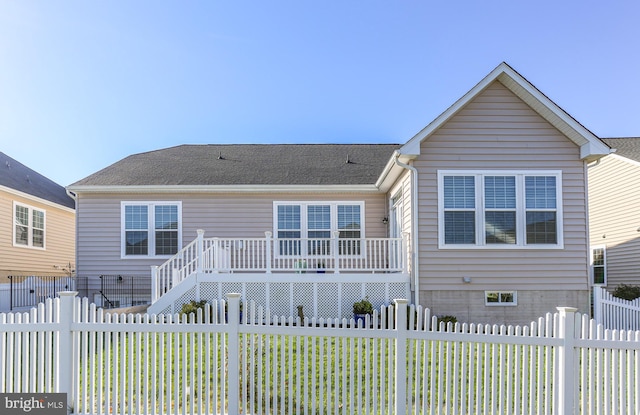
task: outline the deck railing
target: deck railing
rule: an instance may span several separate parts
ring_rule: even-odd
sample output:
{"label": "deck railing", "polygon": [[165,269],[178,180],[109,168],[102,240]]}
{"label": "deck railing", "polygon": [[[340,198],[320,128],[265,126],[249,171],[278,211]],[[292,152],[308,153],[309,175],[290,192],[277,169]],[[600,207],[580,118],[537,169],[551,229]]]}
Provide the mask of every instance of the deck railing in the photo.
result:
{"label": "deck railing", "polygon": [[408,233],[401,238],[360,238],[356,239],[340,238],[339,232],[335,232],[332,238],[273,238],[272,232],[265,232],[265,238],[204,238],[204,231],[198,230],[197,238],[162,265],[152,267],[152,302],[186,278],[195,273],[304,273],[308,272],[325,273],[373,273],[408,272],[409,242]]}

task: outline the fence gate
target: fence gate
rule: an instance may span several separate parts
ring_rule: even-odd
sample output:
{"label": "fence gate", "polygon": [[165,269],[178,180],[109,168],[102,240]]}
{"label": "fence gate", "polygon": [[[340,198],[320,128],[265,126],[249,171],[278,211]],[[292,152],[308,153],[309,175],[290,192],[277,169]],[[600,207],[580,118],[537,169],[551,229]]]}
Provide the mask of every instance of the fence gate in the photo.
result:
{"label": "fence gate", "polygon": [[10,283],[10,310],[22,307],[33,307],[49,298],[54,298],[61,291],[74,291],[78,290],[76,277],[70,276],[8,276]]}
{"label": "fence gate", "polygon": [[144,277],[140,276],[126,275],[100,275],[100,302],[103,308],[116,308],[147,304],[151,303],[151,281],[149,276]]}

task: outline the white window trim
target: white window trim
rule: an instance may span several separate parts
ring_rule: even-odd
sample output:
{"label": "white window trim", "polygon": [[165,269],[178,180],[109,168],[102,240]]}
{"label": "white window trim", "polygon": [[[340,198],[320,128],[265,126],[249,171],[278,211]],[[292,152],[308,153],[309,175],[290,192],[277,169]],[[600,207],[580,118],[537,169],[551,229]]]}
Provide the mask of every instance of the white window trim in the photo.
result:
{"label": "white window trim", "polygon": [[[564,249],[563,222],[563,208],[562,193],[563,189],[562,176],[562,171],[558,170],[437,170],[438,212],[438,243],[439,249],[489,249],[493,250],[514,249]],[[485,206],[484,201],[484,180],[481,179],[486,176],[516,176],[516,230],[517,244],[486,244],[485,240],[484,217]],[[444,223],[444,176],[475,176],[475,186],[476,240],[476,244],[445,244]],[[524,182],[524,178],[533,176],[556,176],[556,228],[557,244],[526,244],[526,216]]]}
{"label": "white window trim", "polygon": [[[501,290],[488,290],[484,292],[485,300],[485,306],[494,307],[512,307],[517,306],[517,291]],[[500,299],[502,294],[511,294],[513,298],[513,302],[488,302],[487,297],[489,293],[498,293],[498,299]]]}
{"label": "white window trim", "polygon": [[[301,228],[300,230],[302,239],[308,238],[307,206],[312,205],[330,205],[331,236],[329,237],[333,240],[333,232],[337,231],[338,219],[337,210],[338,206],[349,205],[356,205],[360,206],[361,224],[360,222],[360,238],[362,241],[365,237],[365,201],[273,201],[273,238],[278,240],[278,206],[291,205],[301,207]],[[362,249],[360,255],[340,255],[341,258],[349,257],[354,258],[364,257],[365,253]],[[278,249],[275,249],[275,256],[278,258],[283,258],[292,257],[289,255],[281,255]]]}
{"label": "white window trim", "polygon": [[[398,233],[397,237],[401,237],[404,230],[404,216],[405,210],[404,195],[402,189],[400,189],[390,195],[389,200],[389,211],[387,215],[388,225],[388,236],[392,237],[393,233],[397,231]],[[400,214],[393,215],[394,211]]]}
{"label": "white window trim", "polygon": [[[590,252],[590,282],[592,286],[607,286],[607,252],[606,245],[599,245],[595,246],[592,246]],[[604,283],[595,283],[594,250],[601,249],[603,250],[603,259],[604,265],[603,263],[604,273]]]}
{"label": "white window trim", "polygon": [[[12,227],[12,243],[14,247],[41,250],[46,250],[47,230],[46,210],[22,203],[14,201],[13,204],[12,221],[11,219]],[[27,226],[28,230],[27,245],[19,244],[16,243],[16,207],[19,206],[28,209],[28,218],[29,222]],[[33,219],[32,212],[35,210],[43,213],[43,247],[33,246]]]}
{"label": "white window trim", "polygon": [[152,208],[158,205],[176,205],[178,208],[178,243],[177,252],[180,252],[182,248],[182,201],[121,201],[121,239],[120,243],[121,247],[121,259],[138,259],[161,258],[170,258],[174,255],[155,255],[155,239],[152,234],[155,230],[153,226],[148,226],[147,231],[149,232],[148,255],[126,255],[126,240],[125,217],[125,206],[139,205],[148,206],[148,225],[154,224],[155,220],[155,209]]}

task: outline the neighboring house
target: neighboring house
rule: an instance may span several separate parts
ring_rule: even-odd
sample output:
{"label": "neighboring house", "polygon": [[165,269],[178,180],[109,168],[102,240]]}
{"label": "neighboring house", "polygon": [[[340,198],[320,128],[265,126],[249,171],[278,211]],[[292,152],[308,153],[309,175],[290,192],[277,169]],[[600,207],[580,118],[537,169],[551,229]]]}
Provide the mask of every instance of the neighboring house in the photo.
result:
{"label": "neighboring house", "polygon": [[67,195],[64,188],[8,156],[0,152],[0,283],[8,282],[7,276],[39,276],[70,275],[73,271],[75,260],[75,201]]}
{"label": "neighboring house", "polygon": [[591,284],[604,286],[611,291],[621,284],[640,285],[640,138],[634,138],[616,138],[602,139],[613,149],[611,154],[590,165],[588,169],[590,202],[589,207],[590,236],[592,273]]}
{"label": "neighboring house", "polygon": [[[428,307],[437,315],[455,315],[460,321],[525,323],[560,306],[574,306],[585,312],[589,309],[589,264],[587,222],[587,164],[609,153],[609,148],[504,62],[414,137],[402,145],[187,145],[130,156],[68,187],[77,195],[78,273],[96,280],[99,273],[153,274],[152,312],[176,311],[180,304],[195,298],[220,298],[227,292],[240,291],[245,299],[268,304],[278,314],[288,314],[303,304],[306,315],[321,317],[349,316],[352,302],[367,295],[376,306],[401,296]],[[206,231],[196,239],[197,229]]]}

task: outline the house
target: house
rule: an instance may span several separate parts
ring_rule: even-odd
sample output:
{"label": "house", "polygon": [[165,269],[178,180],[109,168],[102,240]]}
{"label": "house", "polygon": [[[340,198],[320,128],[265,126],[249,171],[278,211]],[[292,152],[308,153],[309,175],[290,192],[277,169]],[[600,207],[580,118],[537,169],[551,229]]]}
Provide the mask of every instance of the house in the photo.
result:
{"label": "house", "polygon": [[585,312],[589,306],[589,271],[586,166],[609,153],[609,147],[549,99],[504,62],[405,144],[351,145],[216,145],[182,146],[132,155],[68,187],[77,196],[78,272],[95,280],[100,273],[152,273],[152,312],[172,312],[191,299],[221,298],[227,292],[241,292],[244,299],[268,305],[277,314],[291,314],[301,304],[306,315],[318,317],[349,317],[352,303],[366,296],[377,306],[400,296],[429,307],[435,315],[455,315],[459,321],[525,323],[560,306],[574,306]]}
{"label": "house", "polygon": [[604,286],[609,290],[615,289],[619,284],[640,285],[640,211],[640,137],[635,137],[602,139],[613,149],[611,154],[589,165],[588,170],[590,202],[589,206],[591,258],[592,269],[591,284]]}
{"label": "house", "polygon": [[8,284],[8,276],[67,276],[73,273],[75,258],[75,204],[73,199],[67,195],[65,188],[61,186],[3,153],[0,152],[0,284]]}

